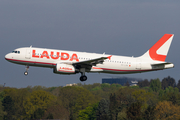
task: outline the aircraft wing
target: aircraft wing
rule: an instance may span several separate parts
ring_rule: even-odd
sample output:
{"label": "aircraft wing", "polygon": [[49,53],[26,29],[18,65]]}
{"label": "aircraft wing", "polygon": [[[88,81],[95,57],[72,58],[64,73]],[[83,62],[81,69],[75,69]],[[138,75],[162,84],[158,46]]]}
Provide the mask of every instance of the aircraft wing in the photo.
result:
{"label": "aircraft wing", "polygon": [[91,69],[92,66],[96,66],[96,64],[102,64],[103,63],[105,59],[109,59],[113,56],[112,55],[107,57],[102,57],[89,60],[78,62],[71,64],[78,68],[82,68]]}

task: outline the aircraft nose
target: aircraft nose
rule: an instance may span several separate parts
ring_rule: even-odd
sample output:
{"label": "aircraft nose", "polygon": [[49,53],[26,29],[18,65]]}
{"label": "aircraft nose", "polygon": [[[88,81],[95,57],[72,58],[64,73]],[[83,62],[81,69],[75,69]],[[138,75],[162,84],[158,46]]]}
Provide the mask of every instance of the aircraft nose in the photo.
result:
{"label": "aircraft nose", "polygon": [[5,57],[6,61],[9,57],[10,59],[10,55],[8,54],[6,54]]}

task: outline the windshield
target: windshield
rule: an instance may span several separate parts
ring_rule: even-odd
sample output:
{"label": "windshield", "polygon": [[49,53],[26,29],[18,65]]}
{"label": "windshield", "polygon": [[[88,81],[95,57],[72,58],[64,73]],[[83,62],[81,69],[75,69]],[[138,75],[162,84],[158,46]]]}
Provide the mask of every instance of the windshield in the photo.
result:
{"label": "windshield", "polygon": [[15,53],[20,54],[20,51],[12,51],[12,53]]}

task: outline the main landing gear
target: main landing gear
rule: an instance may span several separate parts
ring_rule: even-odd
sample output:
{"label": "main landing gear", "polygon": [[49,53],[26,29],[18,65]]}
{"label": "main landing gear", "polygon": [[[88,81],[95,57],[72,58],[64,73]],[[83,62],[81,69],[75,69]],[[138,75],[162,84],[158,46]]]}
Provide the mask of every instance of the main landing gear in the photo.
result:
{"label": "main landing gear", "polygon": [[80,81],[86,81],[87,80],[87,76],[85,74],[85,68],[81,68],[80,70],[81,74]]}
{"label": "main landing gear", "polygon": [[80,81],[86,81],[87,80],[87,76],[83,75],[80,77]]}
{"label": "main landing gear", "polygon": [[24,73],[25,76],[29,75],[28,74],[29,66],[26,66],[26,71]]}

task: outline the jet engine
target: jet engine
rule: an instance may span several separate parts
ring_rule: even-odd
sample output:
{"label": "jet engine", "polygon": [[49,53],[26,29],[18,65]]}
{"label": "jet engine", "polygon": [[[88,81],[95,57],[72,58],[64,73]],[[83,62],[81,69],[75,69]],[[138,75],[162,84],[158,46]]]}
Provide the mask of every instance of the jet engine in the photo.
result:
{"label": "jet engine", "polygon": [[56,68],[54,68],[53,72],[59,74],[76,74],[77,72],[77,71],[73,65],[66,64],[62,63],[59,64],[58,65],[57,63]]}

